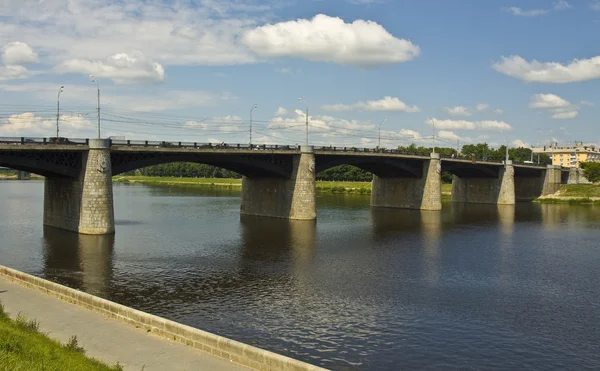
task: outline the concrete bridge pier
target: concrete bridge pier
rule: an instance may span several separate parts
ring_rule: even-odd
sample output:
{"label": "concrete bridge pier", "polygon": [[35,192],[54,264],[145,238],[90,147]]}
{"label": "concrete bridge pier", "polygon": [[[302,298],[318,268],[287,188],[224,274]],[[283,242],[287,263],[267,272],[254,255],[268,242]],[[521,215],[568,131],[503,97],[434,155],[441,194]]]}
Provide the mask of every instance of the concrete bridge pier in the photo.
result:
{"label": "concrete bridge pier", "polygon": [[296,220],[316,220],[316,192],[315,159],[313,146],[301,146],[301,154],[294,156],[292,163],[292,172],[290,178],[266,177],[258,176],[254,177],[244,176],[242,180],[242,189],[240,214],[247,215],[280,218]]}
{"label": "concrete bridge pier", "polygon": [[20,180],[24,180],[25,178],[25,172],[20,170],[17,173],[17,179]]}
{"label": "concrete bridge pier", "polygon": [[422,167],[422,177],[383,177],[374,175],[372,183],[371,204],[372,207],[382,207],[412,209],[429,210],[434,211],[442,209],[441,198],[441,167],[440,156],[436,153],[432,153],[429,160],[424,161]]}
{"label": "concrete bridge pier", "polygon": [[506,205],[514,205],[516,200],[515,195],[515,191],[514,168],[511,160],[508,160],[503,168],[499,169],[497,177],[475,177],[471,178],[454,176],[452,184],[452,202],[467,203],[476,203]]}
{"label": "concrete bridge pier", "polygon": [[50,226],[84,234],[98,235],[111,234],[115,232],[111,165],[110,152],[110,141],[102,139],[89,139],[89,152],[83,155],[81,172],[77,178],[59,177],[47,177],[45,181],[44,210],[44,225]]}
{"label": "concrete bridge pier", "polygon": [[545,176],[542,190],[541,195],[542,196],[553,194],[558,191],[562,182],[562,171],[560,166],[552,165],[547,165],[547,168],[545,172]]}

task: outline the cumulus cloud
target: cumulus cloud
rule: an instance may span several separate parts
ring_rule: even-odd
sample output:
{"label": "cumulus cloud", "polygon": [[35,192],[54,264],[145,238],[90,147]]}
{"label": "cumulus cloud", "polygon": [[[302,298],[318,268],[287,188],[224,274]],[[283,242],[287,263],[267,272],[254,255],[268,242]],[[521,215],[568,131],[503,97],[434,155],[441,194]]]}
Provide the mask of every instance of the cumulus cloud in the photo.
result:
{"label": "cumulus cloud", "polygon": [[300,19],[296,20],[264,25],[248,31],[242,36],[242,42],[261,58],[297,57],[313,61],[330,62],[361,67],[373,67],[409,61],[419,55],[421,49],[408,40],[396,38],[380,25],[373,21],[357,20],[351,23],[346,23],[340,18],[319,14],[311,19]]}
{"label": "cumulus cloud", "polygon": [[512,130],[512,127],[507,123],[503,121],[489,120],[476,121],[458,120],[441,120],[433,118],[428,118],[424,122],[429,125],[434,125],[436,129],[449,130],[472,130],[495,131],[505,131]]}
{"label": "cumulus cloud", "polygon": [[589,106],[595,106],[595,103],[589,101],[583,100],[579,103],[582,105]]}
{"label": "cumulus cloud", "polygon": [[493,64],[493,68],[500,73],[529,82],[552,83],[567,83],[581,81],[587,81],[600,78],[600,56],[593,57],[588,59],[576,59],[566,65],[556,62],[539,62],[535,60],[529,62],[519,56],[512,56],[508,57],[502,57],[501,61]]}
{"label": "cumulus cloud", "polygon": [[461,138],[455,133],[451,131],[444,130],[440,130],[437,134],[439,134],[436,136],[442,139],[455,140],[457,140]]}
{"label": "cumulus cloud", "polygon": [[64,62],[57,66],[56,71],[64,73],[80,73],[91,74],[98,78],[108,78],[119,84],[140,82],[157,83],[164,81],[164,70],[163,66],[138,52],[135,52],[130,55],[125,53],[119,53],[111,56],[102,61],[92,61],[81,59],[72,59]]}
{"label": "cumulus cloud", "polygon": [[[18,114],[13,114],[0,122],[0,136],[21,136],[40,137],[55,136],[56,124],[56,118],[38,116],[30,111]],[[72,137],[89,137],[94,131],[95,126],[90,123],[87,119],[76,115],[61,115],[59,123],[60,132],[61,136]]]}
{"label": "cumulus cloud", "polygon": [[504,110],[499,108],[497,109],[495,109],[494,112],[495,114],[502,115],[504,112]]}
{"label": "cumulus cloud", "polygon": [[524,141],[520,139],[514,139],[516,140],[512,141],[512,146],[516,148],[530,148],[531,146],[531,144]]}
{"label": "cumulus cloud", "polygon": [[286,108],[282,107],[278,107],[278,108],[275,114],[277,116],[284,116],[288,114],[288,112]]}
{"label": "cumulus cloud", "polygon": [[529,108],[545,110],[550,113],[553,119],[569,119],[574,118],[578,115],[578,111],[580,107],[554,94],[536,94],[531,97]]}
{"label": "cumulus cloud", "polygon": [[38,62],[38,56],[28,44],[19,41],[15,41],[7,44],[3,49],[3,58],[4,64],[8,66],[15,65],[24,65]]}
{"label": "cumulus cloud", "polygon": [[567,107],[572,104],[556,95],[552,94],[536,94],[532,96],[531,101],[529,105],[530,108],[556,108]]}
{"label": "cumulus cloud", "polygon": [[0,81],[18,79],[24,79],[29,77],[34,73],[25,67],[17,65],[10,65],[8,66],[0,66]]}
{"label": "cumulus cloud", "polygon": [[341,104],[329,105],[325,105],[321,108],[328,111],[385,111],[408,112],[420,112],[419,108],[415,106],[408,106],[396,97],[386,96],[384,98],[374,101],[360,101],[350,105]]}
{"label": "cumulus cloud", "polygon": [[471,116],[472,114],[466,107],[460,106],[456,106],[454,107],[445,107],[444,110],[447,113],[452,116]]}
{"label": "cumulus cloud", "polygon": [[516,16],[529,17],[533,17],[543,15],[550,13],[554,11],[565,10],[573,7],[565,0],[558,0],[553,7],[549,8],[537,9],[524,10],[519,7],[510,7],[505,10],[511,13]]}
{"label": "cumulus cloud", "polygon": [[475,105],[477,106],[475,107],[478,112],[482,112],[486,111],[489,107],[489,105],[487,104],[477,104],[479,105]]}

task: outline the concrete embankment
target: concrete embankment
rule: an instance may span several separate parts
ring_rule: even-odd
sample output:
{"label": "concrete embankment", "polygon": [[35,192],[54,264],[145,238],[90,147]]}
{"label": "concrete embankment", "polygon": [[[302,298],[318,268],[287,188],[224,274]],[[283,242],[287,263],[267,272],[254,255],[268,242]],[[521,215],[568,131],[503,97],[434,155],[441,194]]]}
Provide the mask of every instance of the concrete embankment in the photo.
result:
{"label": "concrete embankment", "polygon": [[0,299],[8,312],[14,315],[20,312],[39,321],[41,330],[62,341],[75,334],[90,356],[112,364],[119,362],[127,369],[167,370],[232,370],[252,369],[259,370],[325,370],[319,367],[220,336],[137,310],[0,265]]}

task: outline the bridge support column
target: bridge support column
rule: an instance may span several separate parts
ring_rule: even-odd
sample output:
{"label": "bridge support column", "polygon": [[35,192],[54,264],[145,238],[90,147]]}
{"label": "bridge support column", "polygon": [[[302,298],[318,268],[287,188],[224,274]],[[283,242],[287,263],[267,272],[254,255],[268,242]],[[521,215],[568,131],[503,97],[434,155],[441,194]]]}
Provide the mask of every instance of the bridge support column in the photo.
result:
{"label": "bridge support column", "polygon": [[542,196],[553,194],[558,191],[562,182],[562,171],[560,166],[551,165],[547,165],[545,177],[542,192]]}
{"label": "bridge support column", "polygon": [[88,153],[84,154],[81,172],[78,178],[46,178],[45,183],[44,208],[44,224],[50,226],[84,234],[101,235],[114,233],[114,217],[111,162],[110,157],[110,145],[108,140],[98,139],[90,139]]}
{"label": "bridge support column", "polygon": [[17,179],[20,180],[24,180],[25,178],[25,173],[23,171],[19,170],[17,173]]}
{"label": "bridge support column", "polygon": [[243,177],[240,213],[244,215],[248,215],[300,220],[316,220],[316,193],[315,160],[313,146],[301,146],[301,155],[294,157],[292,174],[289,179],[270,177]]}
{"label": "bridge support column", "polygon": [[569,170],[567,184],[579,184],[580,182],[580,176],[579,169],[575,168],[572,168]]}
{"label": "bridge support column", "polygon": [[499,170],[498,178],[471,178],[454,176],[452,184],[452,202],[467,203],[500,204],[499,205],[515,205],[515,192],[514,169],[512,162],[509,159],[504,167]]}
{"label": "bridge support column", "polygon": [[441,166],[439,154],[432,152],[430,160],[424,161],[423,165],[422,174],[420,178],[397,177],[391,178],[380,177],[376,175],[373,176],[371,197],[371,207],[378,207],[401,208],[410,209],[433,210],[441,210]]}

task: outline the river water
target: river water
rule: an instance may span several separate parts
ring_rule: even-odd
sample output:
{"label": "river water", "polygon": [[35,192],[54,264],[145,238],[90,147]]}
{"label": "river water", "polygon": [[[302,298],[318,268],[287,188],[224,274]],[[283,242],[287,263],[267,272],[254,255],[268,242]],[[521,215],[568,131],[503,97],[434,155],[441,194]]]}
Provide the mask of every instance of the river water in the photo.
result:
{"label": "river water", "polygon": [[155,187],[115,184],[116,236],[83,236],[42,226],[43,181],[0,181],[0,263],[151,313],[335,370],[460,369],[600,369],[600,207],[584,206],[520,204],[515,207],[445,204],[441,213],[385,209],[371,210],[366,195],[319,195],[317,223],[240,217],[238,191]]}

